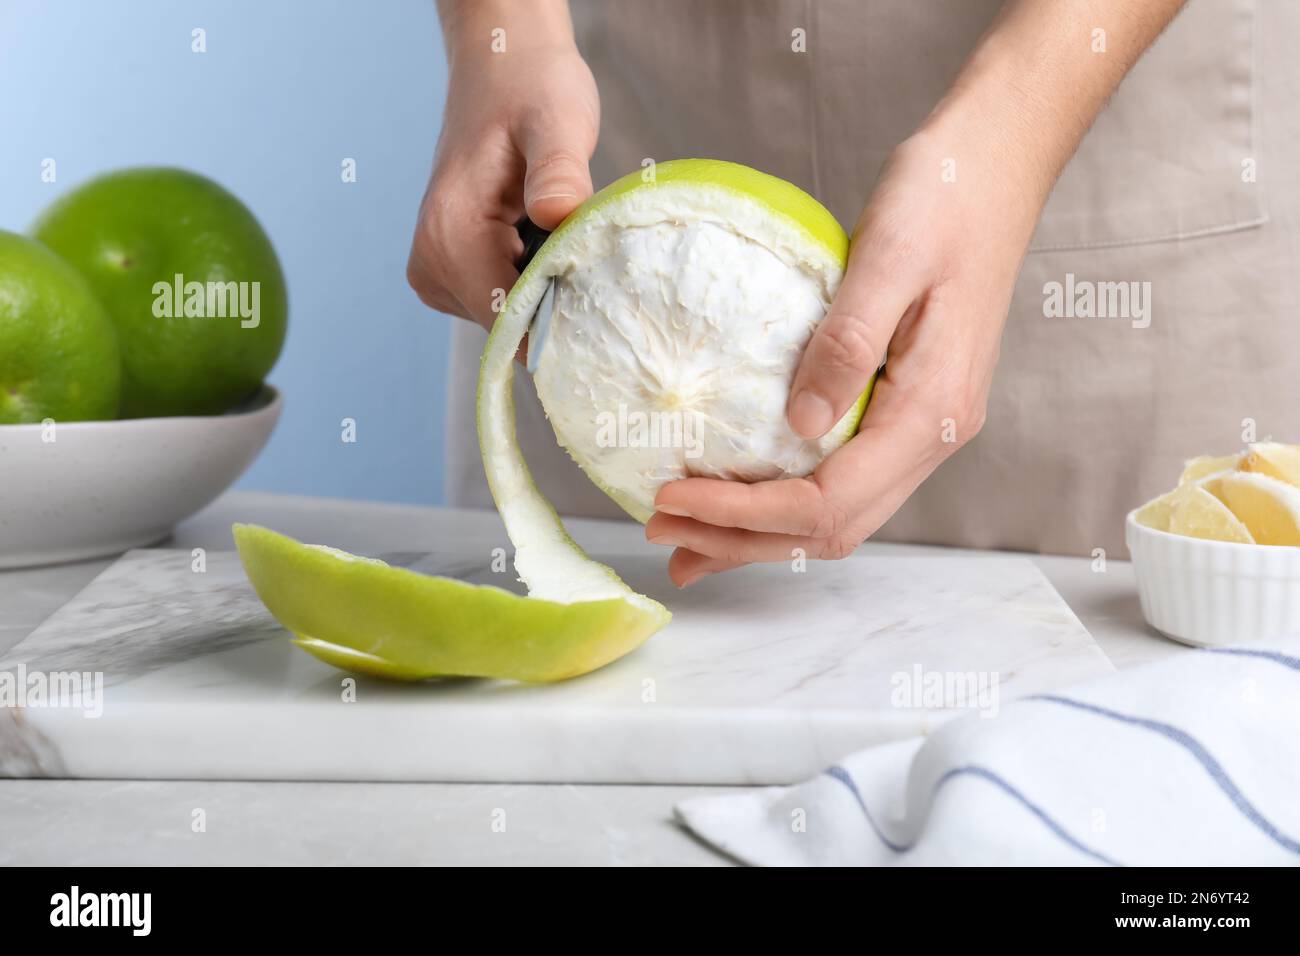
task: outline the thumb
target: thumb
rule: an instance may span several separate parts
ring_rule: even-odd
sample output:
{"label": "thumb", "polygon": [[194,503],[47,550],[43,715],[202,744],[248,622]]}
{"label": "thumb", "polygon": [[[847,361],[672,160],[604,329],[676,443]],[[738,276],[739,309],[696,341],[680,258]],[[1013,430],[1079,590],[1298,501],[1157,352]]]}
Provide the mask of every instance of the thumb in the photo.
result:
{"label": "thumb", "polygon": [[806,440],[823,436],[847,413],[884,361],[891,338],[902,317],[921,290],[919,280],[914,282],[889,265],[892,258],[887,252],[870,249],[867,243],[854,244],[845,277],[826,317],[820,322],[803,354],[792,385],[787,414],[791,429]]}
{"label": "thumb", "polygon": [[528,218],[545,230],[553,230],[593,192],[588,160],[595,147],[594,138],[580,121],[563,121],[526,134],[522,146],[526,167],[524,186],[524,203]]}

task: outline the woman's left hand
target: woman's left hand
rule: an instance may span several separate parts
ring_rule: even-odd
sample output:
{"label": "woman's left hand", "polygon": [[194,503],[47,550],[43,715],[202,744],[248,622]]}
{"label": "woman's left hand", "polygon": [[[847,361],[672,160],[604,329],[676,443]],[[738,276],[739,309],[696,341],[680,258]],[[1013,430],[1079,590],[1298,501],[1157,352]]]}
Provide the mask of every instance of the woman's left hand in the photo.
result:
{"label": "woman's left hand", "polygon": [[1024,162],[998,168],[1008,160],[994,144],[965,144],[935,131],[924,131],[902,144],[889,160],[855,229],[846,275],[830,309],[804,353],[792,387],[788,413],[791,428],[806,438],[821,436],[848,411],[886,357],[857,435],[806,477],[747,484],[695,476],[661,488],[645,534],[650,541],[677,548],[669,563],[670,578],[682,588],[706,575],[757,562],[844,558],[877,529],[939,464],[980,430],[1012,291],[1046,188],[1024,188]]}
{"label": "woman's left hand", "polygon": [[821,436],[849,409],[881,362],[887,358],[857,435],[807,477],[749,484],[690,477],[662,487],[645,533],[651,541],[676,547],[668,569],[678,586],[751,562],[845,557],[881,525],[937,466],[980,430],[1016,276],[1050,188],[1096,116],[1140,56],[1186,0],[1093,0],[1064,4],[1008,0],[948,92],[919,132],[894,150],[857,225],[843,285],[802,357],[787,414],[796,434]]}

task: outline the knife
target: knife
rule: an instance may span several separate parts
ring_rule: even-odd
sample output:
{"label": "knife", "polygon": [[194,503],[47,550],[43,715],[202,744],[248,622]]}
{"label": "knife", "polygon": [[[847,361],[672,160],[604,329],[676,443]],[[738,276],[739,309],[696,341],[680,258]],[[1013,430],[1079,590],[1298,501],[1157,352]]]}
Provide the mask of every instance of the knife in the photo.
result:
{"label": "knife", "polygon": [[[533,316],[529,319],[526,369],[531,374],[536,372],[542,351],[549,332],[555,297],[555,280],[552,276]],[[525,217],[516,224],[516,228],[524,245],[524,251],[516,264],[521,273],[551,234]]]}

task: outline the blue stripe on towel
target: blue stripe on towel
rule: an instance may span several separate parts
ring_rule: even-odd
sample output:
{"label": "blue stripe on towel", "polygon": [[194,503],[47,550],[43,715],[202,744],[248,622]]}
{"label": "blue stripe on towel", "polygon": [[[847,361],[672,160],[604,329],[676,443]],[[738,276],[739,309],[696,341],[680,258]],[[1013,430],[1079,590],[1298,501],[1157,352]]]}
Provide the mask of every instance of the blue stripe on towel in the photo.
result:
{"label": "blue stripe on towel", "polygon": [[1183,747],[1199,762],[1215,783],[1247,819],[1276,843],[1293,853],[1300,853],[1300,842],[1284,834],[1254,807],[1228,775],[1222,766],[1199,741],[1183,730],[1170,724],[1124,714],[1093,704],[1054,695],[1034,695],[1023,699],[1056,703],[1150,730],[1171,740]]}
{"label": "blue stripe on towel", "polygon": [[1276,651],[1251,648],[1204,648],[1203,651],[1207,653],[1259,658],[1268,660],[1300,672],[1300,658],[1289,656]]}
{"label": "blue stripe on towel", "polygon": [[[1016,788],[994,772],[980,766],[968,765],[949,769],[936,782],[930,794],[931,803],[940,789],[950,780],[963,775],[975,776],[991,783],[1016,800],[1041,820],[1050,831],[1067,844],[1081,852],[1107,865],[1120,866],[1118,862],[1087,846],[1070,834],[1067,830],[1048,815],[1046,811],[1030,800]],[[892,851],[900,853],[911,849],[915,844],[897,844],[886,837],[875,821],[852,777],[842,766],[834,765],[823,772],[844,785],[853,795],[870,827],[883,844]]]}
{"label": "blue stripe on towel", "polygon": [[884,834],[876,823],[869,809],[866,805],[851,775],[841,765],[833,765],[823,772],[842,783],[853,795],[870,827],[883,844],[892,851],[901,853],[911,848],[912,844],[905,845],[894,843]]}

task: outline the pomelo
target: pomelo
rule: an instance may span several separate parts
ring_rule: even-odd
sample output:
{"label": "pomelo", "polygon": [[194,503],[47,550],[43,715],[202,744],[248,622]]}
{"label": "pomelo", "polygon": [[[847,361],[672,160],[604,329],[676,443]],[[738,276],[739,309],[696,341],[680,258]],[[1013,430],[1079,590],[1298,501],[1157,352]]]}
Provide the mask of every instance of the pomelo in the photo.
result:
{"label": "pomelo", "polygon": [[34,235],[62,256],[85,277],[115,322],[122,351],[122,416],[129,417],[220,414],[255,392],[276,361],[286,333],[287,297],[283,273],[268,236],[246,205],[218,184],[195,173],[173,168],[134,168],[106,174],[80,186],[54,203],[34,225]]}
{"label": "pomelo", "polygon": [[26,237],[0,230],[0,424],[37,423],[49,418],[59,422],[110,419],[117,415],[120,392],[120,361],[118,339],[111,319],[82,276],[47,247]]}
{"label": "pomelo", "polygon": [[[514,566],[529,596],[419,575],[329,549],[314,548],[254,527],[235,528],[241,557],[258,594],[304,649],[339,667],[400,679],[450,674],[548,681],[584,673],[632,651],[671,619],[666,607],[628,587],[613,570],[589,558],[567,533],[553,507],[537,489],[517,442],[511,385],[517,352],[543,294],[556,281],[556,310],[540,359],[536,384],[559,439],[592,479],[636,518],[648,518],[657,486],[690,473],[752,480],[806,473],[856,431],[868,393],[820,443],[795,438],[785,422],[784,403],[800,354],[835,294],[845,265],[849,240],[834,218],[813,199],[789,183],[736,164],[683,159],[624,177],[590,198],[551,235],[518,278],[495,322],[481,361],[477,408],[480,445],[488,483],[515,550]],[[620,401],[643,413],[682,410],[704,418],[698,457],[680,447],[600,440],[601,413],[617,414]]]}

